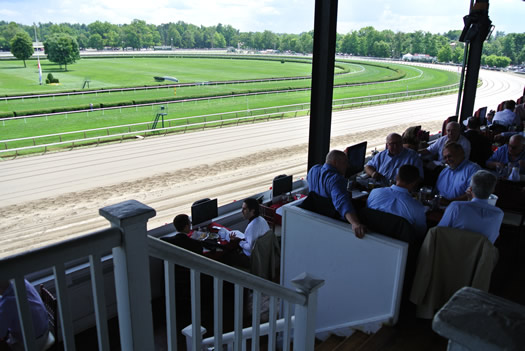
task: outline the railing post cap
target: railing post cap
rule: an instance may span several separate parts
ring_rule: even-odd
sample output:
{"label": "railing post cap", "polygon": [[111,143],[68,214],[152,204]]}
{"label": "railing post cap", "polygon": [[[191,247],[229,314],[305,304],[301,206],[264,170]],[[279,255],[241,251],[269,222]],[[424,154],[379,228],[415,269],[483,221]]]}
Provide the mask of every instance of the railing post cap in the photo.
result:
{"label": "railing post cap", "polygon": [[[193,333],[192,325],[191,324],[181,330],[181,333],[187,337],[192,337]],[[202,326],[200,327],[201,335],[204,335],[207,331],[208,330],[204,327]]]}
{"label": "railing post cap", "polygon": [[99,209],[99,214],[112,223],[122,225],[146,221],[146,220],[155,216],[156,212],[154,209],[136,200],[128,200],[123,202],[108,206]]}
{"label": "railing post cap", "polygon": [[291,283],[298,289],[306,293],[310,293],[324,285],[325,280],[316,277],[308,273],[304,272],[295,278],[291,280]]}

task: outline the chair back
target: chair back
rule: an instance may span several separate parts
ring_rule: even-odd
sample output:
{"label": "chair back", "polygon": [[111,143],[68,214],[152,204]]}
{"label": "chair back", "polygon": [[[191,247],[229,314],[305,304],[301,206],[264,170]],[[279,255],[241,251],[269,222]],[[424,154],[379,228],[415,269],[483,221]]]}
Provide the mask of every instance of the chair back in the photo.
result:
{"label": "chair back", "polygon": [[375,232],[412,244],[417,241],[417,234],[415,228],[405,218],[389,213],[369,208],[363,208],[359,210],[359,217],[362,222],[368,226],[368,228]]}
{"label": "chair back", "polygon": [[53,334],[54,340],[54,344],[47,348],[47,344],[45,350],[52,349],[56,349],[56,345],[58,336],[58,328],[57,305],[57,300],[55,296],[45,288],[43,284],[39,284],[39,294],[46,308],[49,322],[49,330]]}
{"label": "chair back", "polygon": [[442,128],[442,134],[440,135],[444,136],[447,135],[446,128],[447,124],[451,122],[456,122],[458,118],[457,116],[451,116],[449,117],[443,121]]}
{"label": "chair back", "polygon": [[465,286],[469,286],[483,290],[488,292],[492,272],[498,260],[498,249],[482,234],[465,230],[446,227],[434,227],[429,230],[421,247],[418,259],[416,272],[410,296],[410,300],[417,305],[417,316],[421,318],[432,318],[435,312],[444,305],[457,290]]}
{"label": "chair back", "polygon": [[262,216],[267,222],[271,230],[275,231],[276,221],[276,215],[277,217],[276,210],[273,208],[261,204],[259,205],[260,211],[260,216]]}
{"label": "chair back", "polygon": [[277,274],[280,257],[280,246],[273,230],[269,230],[263,235],[258,238],[257,239],[252,250],[250,258],[250,272],[253,274],[265,279],[275,281]]}

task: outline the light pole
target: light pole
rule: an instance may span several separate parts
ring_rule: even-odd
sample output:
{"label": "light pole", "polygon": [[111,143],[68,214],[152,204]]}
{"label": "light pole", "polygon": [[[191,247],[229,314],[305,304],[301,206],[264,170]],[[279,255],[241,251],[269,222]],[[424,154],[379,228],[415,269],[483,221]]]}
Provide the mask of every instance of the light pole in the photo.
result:
{"label": "light pole", "polygon": [[173,50],[173,38],[171,38],[171,50]]}

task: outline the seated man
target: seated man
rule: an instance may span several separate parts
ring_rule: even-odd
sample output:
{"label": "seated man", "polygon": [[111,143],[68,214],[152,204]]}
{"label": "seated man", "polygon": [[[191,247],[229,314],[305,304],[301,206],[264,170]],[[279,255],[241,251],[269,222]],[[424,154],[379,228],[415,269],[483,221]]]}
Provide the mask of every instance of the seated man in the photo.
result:
{"label": "seated man", "polygon": [[521,119],[516,115],[514,111],[515,107],[515,101],[511,100],[507,100],[509,101],[505,101],[504,110],[495,113],[494,118],[493,116],[492,124],[499,124],[508,127],[514,126],[520,129],[521,125]]}
{"label": "seated man", "polygon": [[[0,335],[2,338],[7,336],[7,343],[11,350],[24,350],[24,345],[21,327],[19,319],[16,300],[14,292],[14,288],[9,281],[0,281]],[[39,351],[45,346],[49,336],[49,322],[46,308],[40,296],[33,286],[25,279],[25,284],[29,306],[33,323],[33,331],[36,338],[36,346]]]}
{"label": "seated man", "polygon": [[313,192],[322,197],[328,199],[333,205],[338,214],[345,219],[351,224],[357,238],[362,238],[366,231],[365,225],[361,224],[352,205],[350,196],[346,189],[347,185],[347,181],[344,177],[348,164],[348,160],[344,152],[337,150],[331,150],[328,154],[324,165],[315,165],[308,171],[307,180],[310,192]]}
{"label": "seated man", "polygon": [[472,195],[472,201],[455,201],[450,203],[445,212],[438,226],[449,227],[467,230],[484,234],[493,244],[498,236],[503,217],[503,211],[499,208],[488,203],[488,198],[494,190],[497,180],[495,175],[485,170],[478,170],[472,177],[469,190]]}
{"label": "seated man", "polygon": [[191,227],[191,223],[188,215],[184,214],[179,214],[174,218],[173,223],[176,230],[176,234],[174,236],[161,238],[163,240],[172,244],[193,252],[199,254],[203,254],[203,247],[201,242],[197,240],[191,239],[188,235],[190,231]]}
{"label": "seated man", "polygon": [[365,166],[365,172],[374,179],[379,180],[394,181],[399,168],[404,165],[407,164],[416,166],[419,172],[419,177],[424,178],[422,162],[417,153],[411,149],[404,148],[402,138],[399,134],[391,133],[386,137],[386,149],[383,151],[375,155]]}
{"label": "seated man", "polygon": [[520,173],[525,173],[525,137],[519,134],[515,134],[510,138],[508,143],[498,148],[494,154],[486,162],[486,167],[490,169],[500,169],[506,166],[510,163],[514,166],[514,165],[518,165],[520,169]]}
{"label": "seated man", "polygon": [[449,166],[442,170],[439,175],[437,180],[436,187],[438,194],[444,197],[443,203],[447,204],[452,201],[456,201],[467,200],[466,190],[468,189],[471,177],[476,172],[480,170],[480,166],[468,160],[465,156],[463,149],[460,144],[454,143],[449,143],[444,146],[443,153],[443,159],[447,164]]}
{"label": "seated man", "polygon": [[443,161],[443,150],[444,146],[448,143],[453,142],[460,144],[464,152],[464,155],[467,160],[469,159],[470,155],[471,146],[469,140],[465,136],[461,135],[460,125],[456,122],[449,122],[446,126],[446,132],[447,134],[441,137],[435,142],[425,149],[419,150],[422,155],[430,154],[434,156],[438,156],[438,161]]}
{"label": "seated man", "polygon": [[[269,226],[265,219],[260,214],[259,202],[253,198],[248,198],[244,200],[242,207],[242,215],[249,222],[244,232],[244,238],[239,241],[239,245],[243,252],[230,256],[229,264],[235,265],[247,268],[250,268],[250,260],[251,252],[255,244],[256,240],[270,230]],[[234,239],[236,235],[232,234],[231,238]]]}
{"label": "seated man", "polygon": [[396,215],[404,218],[415,227],[418,236],[424,236],[426,229],[426,219],[424,206],[418,201],[413,198],[410,193],[416,189],[420,180],[418,168],[412,165],[402,165],[399,169],[396,179],[396,184],[390,187],[373,189],[370,194],[367,200],[367,207]]}

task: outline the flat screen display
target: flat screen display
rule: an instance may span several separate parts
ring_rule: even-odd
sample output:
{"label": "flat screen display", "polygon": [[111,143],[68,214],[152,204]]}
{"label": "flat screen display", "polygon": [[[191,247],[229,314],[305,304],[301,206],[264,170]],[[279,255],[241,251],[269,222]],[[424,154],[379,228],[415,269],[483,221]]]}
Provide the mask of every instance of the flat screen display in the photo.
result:
{"label": "flat screen display", "polygon": [[195,226],[200,225],[206,222],[210,221],[214,218],[218,217],[218,204],[217,199],[208,199],[206,200],[202,200],[198,201],[192,205],[191,209],[191,213],[192,225]]}
{"label": "flat screen display", "polygon": [[347,147],[345,151],[348,161],[348,167],[345,175],[347,178],[358,173],[363,171],[365,162],[367,143],[366,141]]}
{"label": "flat screen display", "polygon": [[292,191],[293,184],[292,180],[293,176],[291,175],[289,176],[281,176],[277,177],[273,180],[272,189],[272,193],[273,197],[275,197]]}
{"label": "flat screen display", "polygon": [[479,117],[480,125],[486,125],[486,117],[487,107],[483,107],[479,109]]}

